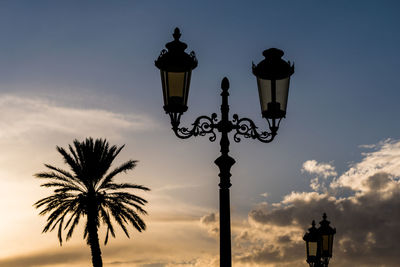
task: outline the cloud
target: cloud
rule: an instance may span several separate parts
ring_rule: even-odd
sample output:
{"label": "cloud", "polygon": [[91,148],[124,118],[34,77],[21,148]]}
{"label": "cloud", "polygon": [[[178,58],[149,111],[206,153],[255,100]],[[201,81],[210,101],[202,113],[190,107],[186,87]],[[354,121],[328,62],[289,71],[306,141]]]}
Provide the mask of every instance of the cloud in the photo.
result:
{"label": "cloud", "polygon": [[309,160],[305,162],[304,162],[301,170],[302,172],[306,172],[311,174],[315,174],[319,176],[323,176],[325,178],[332,176],[336,176],[337,172],[335,171],[335,167],[330,164],[326,163],[319,163],[315,160]]}
{"label": "cloud", "polygon": [[372,149],[376,147],[376,144],[368,144],[364,145],[361,145],[358,147],[368,149]]}
{"label": "cloud", "polygon": [[355,191],[365,192],[371,189],[368,184],[368,178],[378,173],[385,173],[391,177],[400,177],[400,142],[394,140],[388,139],[375,146],[375,151],[363,153],[364,159],[360,162],[355,164],[347,171],[331,184],[331,188],[348,188]]}
{"label": "cloud", "polygon": [[23,137],[46,133],[47,135],[51,133],[76,136],[89,135],[100,133],[103,135],[112,136],[118,135],[120,131],[145,131],[154,128],[156,124],[148,116],[141,114],[126,114],[116,113],[108,110],[77,108],[69,107],[51,102],[45,99],[35,98],[26,98],[10,95],[0,95],[0,125],[1,129],[0,136],[1,140],[13,138]]}
{"label": "cloud", "polygon": [[205,225],[211,225],[217,222],[217,215],[216,217],[215,213],[211,213],[207,215],[206,215],[202,217],[201,216],[200,222]]}
{"label": "cloud", "polygon": [[191,260],[183,261],[173,261],[165,265],[165,267],[205,267],[203,266],[211,267],[215,267],[219,266],[219,258],[217,257],[213,257],[208,256],[210,257],[204,257],[196,258]]}
{"label": "cloud", "polygon": [[[265,202],[258,205],[249,212],[248,223],[235,238],[237,245],[235,260],[246,266],[305,266],[304,242],[302,237],[313,219],[321,220],[322,213],[326,212],[331,223],[337,230],[334,245],[334,256],[332,260],[336,266],[374,266],[391,267],[397,266],[400,261],[400,256],[398,252],[398,238],[400,234],[400,184],[399,180],[400,172],[400,141],[386,140],[373,147],[374,151],[363,154],[363,159],[358,163],[354,164],[344,173],[328,184],[328,190],[324,192],[293,192],[285,196],[281,202],[269,204]],[[330,165],[320,164],[315,161],[307,161],[303,166],[303,170],[311,174],[325,175],[327,172],[334,176],[334,167]],[[341,189],[347,189],[351,193],[343,196]]]}
{"label": "cloud", "polygon": [[328,163],[319,163],[315,160],[309,160],[305,162],[304,162],[302,166],[301,172],[304,173],[312,174],[316,175],[315,177],[310,180],[310,186],[314,191],[323,192],[327,191],[327,183],[330,183],[327,180],[328,177],[333,177],[337,176],[337,172],[335,171],[335,167]]}
{"label": "cloud", "polygon": [[219,233],[219,221],[218,217],[215,213],[211,213],[209,214],[204,216],[200,218],[200,225],[208,231],[209,235],[214,237],[218,237]]}
{"label": "cloud", "polygon": [[202,267],[206,266],[211,267],[215,267],[219,266],[219,259],[216,257],[211,257],[205,257],[195,258],[188,260],[168,260],[160,262],[149,262],[148,259],[146,263],[141,260],[135,261],[121,262],[117,262],[119,261],[109,263],[110,265],[121,266],[128,266],[133,267],[131,266],[140,267]]}

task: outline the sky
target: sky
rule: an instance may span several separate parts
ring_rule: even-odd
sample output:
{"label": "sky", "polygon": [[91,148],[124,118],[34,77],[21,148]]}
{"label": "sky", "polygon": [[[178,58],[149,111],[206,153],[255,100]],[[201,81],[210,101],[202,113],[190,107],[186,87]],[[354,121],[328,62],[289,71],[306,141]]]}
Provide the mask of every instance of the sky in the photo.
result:
{"label": "sky", "polygon": [[[263,60],[262,51],[274,46],[285,51],[284,59],[295,63],[295,72],[291,79],[287,114],[273,143],[265,144],[244,138],[239,144],[231,140],[231,155],[237,162],[232,168],[231,204],[233,265],[239,267],[306,266],[303,236],[313,220],[320,221],[324,211],[337,231],[330,266],[392,267],[400,262],[397,239],[400,234],[400,122],[399,45],[400,5],[398,1],[288,1],[122,1],[10,1],[0,1],[0,158],[0,267],[81,267],[90,265],[90,251],[82,237],[82,227],[76,230],[72,239],[59,247],[56,232],[41,234],[46,219],[32,206],[36,201],[50,194],[32,174],[45,171],[44,162],[62,167],[64,163],[55,148],[89,137],[106,138],[111,144],[126,145],[114,165],[131,159],[140,161],[134,170],[119,177],[119,181],[125,181],[148,186],[152,191],[138,194],[148,200],[145,232],[139,234],[131,228],[131,239],[126,238],[121,231],[102,248],[104,266],[165,267],[218,266],[218,170],[213,162],[219,155],[219,145],[203,137],[180,140],[173,135],[168,117],[163,110],[160,74],[154,63],[166,43],[171,41],[174,28],[179,27],[188,52],[195,50],[199,64],[193,72],[187,112],[183,115],[182,124],[189,125],[199,116],[219,112],[221,79],[226,76],[230,81],[230,100],[231,114],[252,118],[260,129],[267,129],[267,124],[261,117],[255,76],[251,72],[251,64]],[[102,227],[100,233],[101,243],[105,235]]]}

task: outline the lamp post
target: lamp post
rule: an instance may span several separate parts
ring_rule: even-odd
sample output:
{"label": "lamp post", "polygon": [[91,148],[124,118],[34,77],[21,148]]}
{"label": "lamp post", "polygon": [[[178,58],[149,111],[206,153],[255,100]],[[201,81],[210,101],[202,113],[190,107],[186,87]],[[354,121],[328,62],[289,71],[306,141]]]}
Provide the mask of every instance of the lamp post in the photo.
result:
{"label": "lamp post", "polygon": [[323,219],[320,223],[320,227],[315,229],[315,220],[312,221],[312,227],[308,229],[308,232],[304,235],[303,239],[306,243],[306,248],[307,260],[306,260],[310,267],[326,267],[329,265],[329,261],[332,256],[333,239],[337,229],[330,227],[330,223],[327,219],[326,213],[323,214]]}
{"label": "lamp post", "polygon": [[192,137],[210,135],[209,140],[213,142],[216,138],[216,131],[221,132],[220,147],[221,155],[214,161],[220,171],[219,195],[220,207],[219,211],[220,217],[220,267],[231,267],[231,240],[230,217],[230,200],[229,189],[231,185],[230,179],[231,175],[230,170],[236,161],[229,154],[229,148],[230,142],[227,133],[234,132],[233,141],[238,142],[242,141],[240,137],[256,139],[264,143],[272,142],[277,133],[281,119],[285,117],[286,111],[290,76],[294,73],[294,66],[281,59],[284,51],[274,48],[263,51],[265,59],[257,65],[253,65],[253,73],[257,79],[262,115],[267,120],[270,131],[259,131],[254,122],[248,118],[241,118],[236,114],[232,115],[232,120],[229,119],[229,109],[228,96],[229,82],[226,77],[222,79],[221,86],[222,91],[221,118],[214,113],[210,116],[199,116],[193,123],[191,128],[180,127],[180,119],[183,113],[188,109],[187,104],[189,92],[191,72],[197,67],[197,60],[193,50],[189,55],[185,51],[187,45],[179,40],[181,35],[180,30],[176,28],[173,34],[174,40],[166,44],[167,50],[162,50],[160,55],[155,62],[156,67],[160,69],[164,103],[164,110],[170,117],[173,132],[178,138],[185,139]]}

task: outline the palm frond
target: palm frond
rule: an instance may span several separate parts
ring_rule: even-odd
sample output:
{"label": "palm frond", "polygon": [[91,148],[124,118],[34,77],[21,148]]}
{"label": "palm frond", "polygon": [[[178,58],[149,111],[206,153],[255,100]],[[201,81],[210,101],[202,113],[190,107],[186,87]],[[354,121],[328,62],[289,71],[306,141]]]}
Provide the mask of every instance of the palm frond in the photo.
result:
{"label": "palm frond", "polygon": [[105,239],[104,244],[106,245],[108,242],[109,233],[111,233],[111,234],[114,238],[115,236],[114,228],[110,219],[109,213],[102,207],[101,208],[101,216],[103,221],[107,226],[107,230]]}
{"label": "palm frond", "polygon": [[[82,173],[82,164],[81,166],[80,162],[74,160],[71,156],[65,149],[57,146],[57,149],[59,153],[63,156],[65,163],[69,165],[77,178],[79,179],[81,177]],[[85,185],[84,181],[81,180]]]}
{"label": "palm frond", "polygon": [[125,192],[114,192],[112,193],[107,194],[107,197],[110,198],[116,199],[118,201],[126,201],[130,200],[138,203],[142,205],[144,205],[148,201],[144,199],[135,195]]}
{"label": "palm frond", "polygon": [[128,238],[129,236],[129,234],[127,228],[125,227],[125,223],[127,223],[127,218],[126,220],[125,214],[123,210],[123,205],[120,203],[112,201],[108,201],[107,204],[107,208],[110,210],[114,220],[115,220],[124,232]]}
{"label": "palm frond", "polygon": [[150,191],[150,189],[146,187],[145,186],[128,183],[118,183],[120,184],[114,183],[108,183],[106,189],[109,190],[126,189],[137,189],[145,191]]}
{"label": "palm frond", "polygon": [[[74,220],[67,234],[66,239],[67,240],[69,240],[72,236],[73,232],[75,228],[78,224],[81,217],[82,210],[80,209],[78,209],[71,217],[71,219],[74,218]],[[64,229],[66,229],[68,226],[70,221],[69,220]]]}
{"label": "palm frond", "polygon": [[133,169],[136,165],[137,161],[133,160],[129,160],[116,168],[113,170],[107,175],[105,177],[102,181],[99,187],[98,187],[99,189],[106,188],[109,183],[111,183],[112,179],[118,174],[123,172],[127,172],[129,170]]}
{"label": "palm frond", "polygon": [[73,191],[84,192],[80,187],[73,184],[56,182],[50,182],[42,184],[41,183],[41,187],[60,187],[54,190],[55,193]]}
{"label": "palm frond", "polygon": [[61,174],[61,175],[55,172],[41,172],[33,175],[37,178],[50,179],[52,179],[57,180],[73,184],[73,181],[67,177]]}
{"label": "palm frond", "polygon": [[75,178],[72,174],[67,171],[56,167],[49,164],[44,164],[45,166],[46,167],[65,176],[66,177],[71,178],[69,179],[75,180]]}
{"label": "palm frond", "polygon": [[129,219],[133,226],[140,232],[146,229],[146,224],[144,222],[137,213],[130,209],[127,209],[127,211],[130,215]]}
{"label": "palm frond", "polygon": [[58,168],[48,164],[45,164],[46,167],[64,176],[77,183],[81,185],[83,185],[82,181],[80,180],[69,172],[65,170]]}
{"label": "palm frond", "polygon": [[62,228],[64,217],[61,217],[60,219],[58,233],[58,237],[60,245],[62,245]]}

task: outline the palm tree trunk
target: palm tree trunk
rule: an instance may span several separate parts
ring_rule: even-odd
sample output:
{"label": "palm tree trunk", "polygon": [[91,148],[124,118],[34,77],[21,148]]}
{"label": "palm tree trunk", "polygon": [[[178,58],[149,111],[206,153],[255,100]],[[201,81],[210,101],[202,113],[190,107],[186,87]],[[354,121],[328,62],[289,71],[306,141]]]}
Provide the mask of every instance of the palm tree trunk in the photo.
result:
{"label": "palm tree trunk", "polygon": [[93,267],[103,267],[102,259],[101,255],[101,251],[99,243],[98,232],[97,225],[96,221],[91,218],[93,217],[88,214],[88,242],[91,250],[91,254]]}

